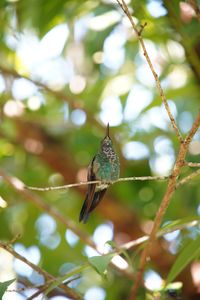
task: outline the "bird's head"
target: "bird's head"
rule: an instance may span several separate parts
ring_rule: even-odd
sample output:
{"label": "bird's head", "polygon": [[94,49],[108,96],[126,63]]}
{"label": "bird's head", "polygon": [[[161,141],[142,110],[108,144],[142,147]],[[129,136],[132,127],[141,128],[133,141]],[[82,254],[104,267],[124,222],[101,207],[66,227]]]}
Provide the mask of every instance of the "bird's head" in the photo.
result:
{"label": "bird's head", "polygon": [[104,147],[108,147],[112,146],[112,141],[109,135],[109,124],[108,122],[106,130],[106,134],[104,138],[101,142],[101,145],[104,149]]}

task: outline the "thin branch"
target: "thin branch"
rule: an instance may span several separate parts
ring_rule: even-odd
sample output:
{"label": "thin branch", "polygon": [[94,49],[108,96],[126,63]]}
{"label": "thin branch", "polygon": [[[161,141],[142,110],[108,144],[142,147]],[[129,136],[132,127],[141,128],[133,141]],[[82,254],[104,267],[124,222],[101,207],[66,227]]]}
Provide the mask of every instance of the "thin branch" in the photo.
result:
{"label": "thin branch", "polygon": [[[52,275],[47,272],[38,266],[34,264],[28,260],[23,256],[18,253],[11,247],[10,243],[6,243],[2,241],[0,241],[0,247],[2,248],[11,254],[17,259],[18,259],[23,262],[27,265],[29,266],[38,273],[42,275],[47,280],[53,281],[57,279]],[[60,284],[59,287],[63,290],[65,291],[66,295],[71,297],[72,299],[76,300],[80,300],[82,299],[80,295],[73,290],[67,286],[63,284]]]}
{"label": "thin branch", "polygon": [[197,17],[198,21],[200,21],[200,8],[198,4],[197,0],[188,0],[189,4],[191,5],[195,12]]}
{"label": "thin branch", "polygon": [[[52,95],[58,99],[68,103],[69,105],[72,109],[77,109],[78,107],[78,102],[73,100],[77,98],[73,96],[71,96],[69,97],[66,93],[60,90],[55,90],[38,80],[32,78],[25,75],[21,74],[15,70],[6,68],[4,66],[0,65],[0,73],[2,73],[4,75],[11,76],[15,78],[23,78],[29,81],[34,84],[39,88],[46,92],[47,93]],[[96,120],[86,109],[86,108],[81,105],[81,109],[85,111],[87,114],[87,118],[92,121],[92,123],[99,127],[102,127]]]}
{"label": "thin branch", "polygon": [[[52,281],[48,283],[48,282],[45,284],[38,287],[34,287],[38,289],[36,292],[26,299],[28,300],[32,300],[39,296],[39,295],[47,290],[53,283],[58,281],[60,279],[58,278],[54,280],[52,280]],[[64,284],[65,284],[65,285],[70,283],[80,278],[80,275],[77,276],[75,278],[75,276],[66,282],[66,280]],[[59,286],[59,281],[58,284],[53,288],[57,288],[55,287]],[[49,291],[48,294],[50,296],[51,291]],[[64,283],[64,280],[63,281]]]}
{"label": "thin branch", "polygon": [[[97,180],[95,181],[87,181],[76,183],[60,186],[56,186],[44,187],[42,188],[40,187],[24,186],[25,189],[39,191],[46,191],[61,190],[84,185],[99,183],[101,183],[101,181]],[[110,184],[114,184],[118,182],[129,181],[137,181],[156,180],[165,180],[169,179],[169,176],[144,176],[142,177],[132,177],[120,178],[117,180],[116,181],[108,182]]]}
{"label": "thin branch", "polygon": [[196,167],[200,168],[200,163],[194,162],[196,163],[192,162],[185,162],[185,165],[189,167]]}
{"label": "thin branch", "polygon": [[136,299],[137,291],[140,285],[145,267],[150,251],[151,247],[153,243],[156,238],[156,235],[161,224],[164,215],[170,202],[176,188],[176,183],[182,167],[184,166],[185,158],[186,154],[188,150],[189,144],[200,125],[200,113],[199,113],[191,129],[185,139],[183,143],[181,143],[178,155],[170,178],[168,184],[167,189],[158,210],[155,218],[153,227],[148,240],[144,249],[141,255],[140,261],[136,278],[135,282],[131,290],[130,296],[130,300]]}
{"label": "thin branch", "polygon": [[[149,66],[155,80],[157,88],[161,98],[166,110],[172,125],[176,133],[177,137],[180,142],[183,142],[183,139],[179,129],[173,116],[169,106],[165,95],[161,85],[160,81],[156,72],[153,65],[151,60],[146,49],[143,39],[141,35],[141,30],[142,29],[138,30],[136,25],[134,21],[127,5],[124,0],[116,0],[128,18],[135,32],[143,51],[143,53]],[[144,29],[143,27],[142,31]]]}
{"label": "thin branch", "polygon": [[61,91],[57,91],[50,88],[50,87],[39,81],[31,78],[25,75],[23,75],[19,73],[15,70],[6,68],[0,65],[0,73],[11,76],[15,78],[22,78],[27,80],[34,84],[45,91],[49,93],[50,93],[58,98],[68,102],[73,107],[71,108],[75,108],[75,106],[68,96],[64,93]]}
{"label": "thin branch", "polygon": [[16,190],[27,200],[34,204],[37,207],[48,213],[56,219],[63,223],[67,228],[71,229],[74,233],[78,235],[81,240],[88,245],[94,248],[96,247],[94,243],[86,233],[76,226],[78,225],[70,219],[65,216],[64,216],[54,207],[48,204],[42,200],[39,196],[24,188],[25,187],[24,183],[17,178],[10,176],[4,172],[5,171],[0,170],[0,176],[1,176]]}
{"label": "thin branch", "polygon": [[[158,238],[162,237],[166,234],[173,232],[177,230],[181,230],[186,228],[195,226],[199,224],[200,224],[200,220],[196,219],[198,220],[194,220],[184,223],[186,224],[179,224],[168,229],[161,229],[158,233],[157,231],[156,238]],[[149,236],[146,235],[146,236],[141,237],[135,240],[127,242],[128,243],[123,244],[119,247],[119,251],[120,249],[125,250],[130,250],[130,249],[139,245],[142,244],[148,240],[149,240]]]}
{"label": "thin branch", "polygon": [[176,184],[176,188],[180,187],[181,185],[185,184],[190,181],[194,178],[200,175],[200,169],[198,169],[198,170],[187,176],[181,180]]}
{"label": "thin branch", "polygon": [[[37,195],[26,189],[24,183],[17,178],[11,176],[5,173],[4,171],[0,170],[0,176],[1,176],[21,195],[25,198],[26,201],[30,201],[34,205],[39,208],[46,212],[54,218],[63,224],[68,228],[72,230],[84,243],[88,245],[95,250],[100,254],[102,254],[102,253],[91,239],[88,234],[79,228],[78,228],[77,224],[67,217],[62,215],[59,211],[45,202]],[[112,267],[125,276],[130,279],[133,279],[133,275],[130,271],[125,269],[121,269],[117,264],[113,263],[111,263]]]}

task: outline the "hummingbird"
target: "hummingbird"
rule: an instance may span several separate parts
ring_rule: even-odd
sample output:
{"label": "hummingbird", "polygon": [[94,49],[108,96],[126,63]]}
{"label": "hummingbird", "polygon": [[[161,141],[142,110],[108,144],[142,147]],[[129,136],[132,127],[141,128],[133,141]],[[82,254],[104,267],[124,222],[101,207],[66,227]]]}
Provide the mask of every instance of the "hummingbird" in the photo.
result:
{"label": "hummingbird", "polygon": [[89,184],[87,189],[87,193],[81,210],[79,218],[79,222],[86,223],[90,214],[96,207],[100,202],[105,194],[105,193],[111,182],[116,180],[119,178],[120,170],[120,166],[119,159],[113,147],[112,141],[109,135],[109,122],[107,125],[106,134],[102,141],[101,141],[99,149],[97,153],[93,158],[88,168],[87,181],[102,181],[99,183]]}

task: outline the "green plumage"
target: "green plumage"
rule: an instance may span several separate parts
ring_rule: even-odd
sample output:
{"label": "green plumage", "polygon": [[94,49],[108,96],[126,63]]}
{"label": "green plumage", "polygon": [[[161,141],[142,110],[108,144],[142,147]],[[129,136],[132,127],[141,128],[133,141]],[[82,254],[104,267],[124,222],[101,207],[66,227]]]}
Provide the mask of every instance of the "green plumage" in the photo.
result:
{"label": "green plumage", "polygon": [[[101,146],[96,156],[95,155],[94,165],[95,165],[96,165],[96,169],[97,169],[95,174],[97,179],[106,182],[117,180],[119,177],[120,167],[119,163],[119,159],[114,150],[113,147],[111,139],[108,137],[104,137],[106,138],[102,141]],[[94,167],[94,171],[95,170],[95,166]]]}
{"label": "green plumage", "polygon": [[108,124],[105,138],[101,142],[101,144],[98,153],[96,154],[88,168],[88,172],[87,181],[94,181],[99,180],[102,182],[99,184],[92,184],[88,185],[88,189],[84,203],[80,213],[79,220],[80,221],[86,222],[91,212],[99,203],[103,197],[108,187],[110,182],[117,180],[119,177],[120,170],[120,166],[119,159],[113,147],[111,138],[109,136],[109,124]]}

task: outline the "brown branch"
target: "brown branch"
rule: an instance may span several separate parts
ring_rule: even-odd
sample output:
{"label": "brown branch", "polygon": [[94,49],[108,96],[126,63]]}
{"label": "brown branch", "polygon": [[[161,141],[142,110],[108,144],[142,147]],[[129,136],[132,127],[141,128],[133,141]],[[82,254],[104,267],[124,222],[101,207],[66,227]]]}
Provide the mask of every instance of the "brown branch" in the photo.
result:
{"label": "brown branch", "polygon": [[[141,30],[142,29],[138,30],[136,25],[129,10],[129,9],[124,0],[116,0],[128,18],[135,32],[139,42],[142,48],[143,52],[144,55],[151,71],[155,80],[157,88],[161,98],[166,110],[172,125],[172,126],[174,129],[178,139],[181,142],[183,142],[183,139],[179,129],[174,118],[172,114],[165,95],[161,85],[160,81],[156,72],[153,65],[151,60],[146,49],[143,39],[141,35]],[[142,31],[144,28],[143,26],[143,28]]]}
{"label": "brown branch", "polygon": [[53,95],[58,98],[63,100],[69,103],[72,107],[73,108],[75,108],[74,103],[66,94],[61,91],[57,91],[50,88],[50,87],[39,81],[31,78],[25,75],[19,73],[15,70],[6,68],[2,66],[0,66],[0,73],[5,74],[3,75],[11,76],[15,78],[22,78],[27,80],[34,84],[45,91]]}
{"label": "brown branch", "polygon": [[[95,244],[87,234],[79,228],[78,229],[77,224],[70,219],[65,216],[64,216],[57,210],[53,207],[43,201],[40,197],[26,189],[24,183],[17,178],[11,176],[6,174],[4,171],[0,170],[0,176],[1,176],[19,193],[27,200],[34,204],[37,207],[41,209],[49,214],[54,218],[59,221],[74,232],[83,242],[91,247],[95,250],[100,254],[103,252],[99,251],[99,250]],[[128,270],[121,269],[117,264],[113,263],[111,263],[112,267],[125,276],[130,279],[133,279],[133,274]]]}
{"label": "brown branch", "polygon": [[198,21],[200,21],[200,8],[198,4],[197,0],[188,0],[188,3],[191,5],[195,12],[197,17]]}
{"label": "brown branch", "polygon": [[0,65],[0,73],[1,73],[5,76],[11,76],[15,78],[21,78],[25,79],[29,81],[49,94],[50,94],[57,98],[58,99],[68,103],[71,108],[74,109],[80,108],[86,112],[88,120],[89,120],[98,127],[102,129],[102,125],[87,111],[82,102],[78,101],[73,101],[76,100],[76,96],[71,96],[69,97],[64,91],[60,90],[54,90],[47,85],[43,83],[38,80],[32,78],[28,76],[21,74],[15,70],[13,69],[9,69],[5,67]]}
{"label": "brown branch", "polygon": [[180,142],[180,146],[178,155],[170,178],[168,184],[167,189],[164,196],[160,206],[157,212],[152,230],[148,240],[144,249],[142,253],[136,278],[135,283],[131,290],[130,296],[130,300],[136,299],[136,294],[141,282],[144,270],[151,246],[153,242],[156,238],[156,235],[161,223],[166,210],[169,204],[176,187],[176,182],[179,175],[182,167],[184,166],[184,162],[190,141],[196,132],[200,124],[200,114],[199,114],[190,131],[185,139],[183,139],[175,120],[172,114],[162,88],[157,74],[154,68],[150,58],[147,52],[141,33],[137,28],[130,13],[127,5],[124,0],[116,0],[128,18],[135,32],[141,46],[143,50],[144,55],[155,80],[157,88],[161,97],[163,103],[167,112],[172,125],[178,138]]}
{"label": "brown branch", "polygon": [[[11,254],[17,259],[18,259],[23,262],[27,265],[29,266],[38,273],[42,275],[49,283],[55,280],[57,279],[52,275],[47,272],[38,266],[34,264],[28,260],[23,256],[18,253],[11,247],[10,243],[6,243],[2,241],[0,241],[0,247],[2,248]],[[59,287],[66,292],[65,293],[65,294],[75,300],[81,300],[82,298],[80,295],[70,288],[64,284],[60,284]]]}
{"label": "brown branch", "polygon": [[184,162],[185,158],[188,148],[190,142],[197,130],[200,125],[200,113],[199,113],[197,118],[194,123],[190,131],[183,142],[181,143],[178,155],[170,178],[168,184],[167,189],[161,203],[156,215],[154,222],[154,224],[145,248],[144,249],[141,255],[140,261],[136,278],[135,282],[131,290],[130,296],[130,300],[136,299],[136,294],[142,280],[143,273],[152,244],[156,238],[156,235],[168,206],[176,188],[176,183],[178,176],[180,173],[181,169],[184,165]]}
{"label": "brown branch", "polygon": [[77,224],[70,219],[65,216],[65,218],[57,209],[43,201],[40,197],[24,188],[24,183],[18,179],[14,177],[7,175],[4,171],[0,170],[0,176],[1,176],[16,190],[27,200],[31,202],[36,206],[41,209],[45,211],[65,225],[68,228],[78,235],[81,240],[88,245],[94,248],[96,247],[94,243],[89,237],[87,234],[77,227]]}

